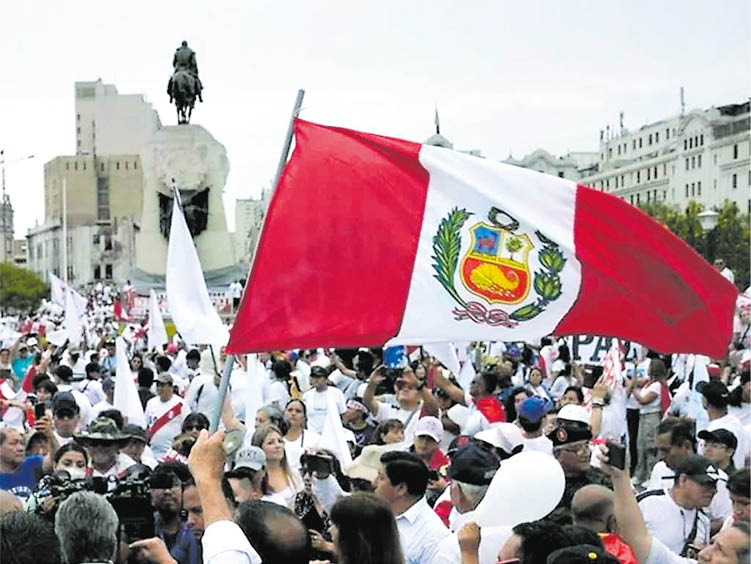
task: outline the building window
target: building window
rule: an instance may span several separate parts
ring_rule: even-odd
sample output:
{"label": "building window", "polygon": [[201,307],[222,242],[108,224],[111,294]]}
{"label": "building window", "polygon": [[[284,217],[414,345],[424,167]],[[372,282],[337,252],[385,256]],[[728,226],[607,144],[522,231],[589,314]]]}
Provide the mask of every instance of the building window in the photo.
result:
{"label": "building window", "polygon": [[633,205],[634,203],[634,199],[633,194],[629,196],[630,200],[630,204]]}
{"label": "building window", "polygon": [[105,166],[103,162],[101,163],[100,164],[100,171],[102,171],[103,173]]}
{"label": "building window", "polygon": [[689,138],[688,148],[690,149],[693,148],[693,137],[691,138]]}
{"label": "building window", "polygon": [[637,171],[636,176],[636,183],[639,184],[640,182],[640,171]]}
{"label": "building window", "polygon": [[658,175],[658,171],[657,166],[655,166],[653,172],[654,178],[657,179]]}
{"label": "building window", "polygon": [[606,187],[609,188],[609,179],[606,179]]}
{"label": "building window", "polygon": [[620,155],[621,153],[621,145],[618,145],[617,148],[617,154]]}
{"label": "building window", "polygon": [[716,190],[717,188],[717,179],[714,179],[713,182],[713,189]]}
{"label": "building window", "polygon": [[97,280],[101,279],[101,267],[98,265],[97,264],[94,268],[94,273],[93,277],[96,281]]}
{"label": "building window", "polygon": [[134,170],[137,170],[138,166],[138,165],[137,161],[134,161]]}
{"label": "building window", "polygon": [[697,154],[697,168],[701,168],[701,159],[702,157],[700,153],[698,156]]}
{"label": "building window", "polygon": [[653,201],[656,202],[657,202],[657,189],[653,190]]}
{"label": "building window", "polygon": [[650,191],[647,191],[646,196],[647,194],[647,203],[650,203],[651,199],[651,195]]}
{"label": "building window", "polygon": [[109,234],[105,234],[104,237],[104,250],[106,251],[110,251],[113,249],[112,236]]}
{"label": "building window", "polygon": [[733,189],[737,189],[737,174],[734,173],[732,176],[731,180],[731,184]]}
{"label": "building window", "polygon": [[637,199],[636,203],[637,203],[638,206],[640,203],[640,195],[638,192],[636,195]]}
{"label": "building window", "polygon": [[655,143],[658,143],[659,141],[659,132],[656,132],[655,135]]}
{"label": "building window", "polygon": [[67,274],[68,280],[73,280],[74,278],[73,267],[69,265],[67,268]]}
{"label": "building window", "polygon": [[558,171],[558,177],[560,178],[564,178],[564,172],[562,171]]}
{"label": "building window", "polygon": [[663,190],[663,200],[664,202],[667,198],[667,191],[665,190]]}
{"label": "building window", "polygon": [[112,280],[113,276],[113,268],[112,264],[106,264],[105,267],[105,278],[108,280]]}
{"label": "building window", "polygon": [[639,142],[638,144],[639,148],[642,148],[642,138],[639,138]]}
{"label": "building window", "polygon": [[663,164],[663,176],[667,176],[667,165],[665,164]]}
{"label": "building window", "polygon": [[[648,137],[648,144],[651,145],[652,145],[652,138],[653,140],[652,134],[649,134]],[[649,194],[648,195],[649,197]],[[649,199],[648,200],[649,202]]]}
{"label": "building window", "polygon": [[86,171],[86,163],[84,162],[83,161],[82,166],[84,171]]}
{"label": "building window", "polygon": [[689,170],[690,160],[691,159],[687,158],[685,160],[685,168],[687,171]]}
{"label": "building window", "polygon": [[129,164],[126,160],[125,163],[125,170],[128,170]]}
{"label": "building window", "polygon": [[704,144],[704,138],[703,134],[700,134],[700,145],[703,146]]}
{"label": "building window", "polygon": [[687,139],[684,139],[684,150],[687,150],[688,146],[688,144]]}
{"label": "building window", "polygon": [[624,182],[625,178],[624,175],[621,175],[621,178],[620,183],[621,187],[625,187],[625,183]]}
{"label": "building window", "polygon": [[100,238],[99,234],[94,234],[93,237],[93,245],[98,246],[100,242]]}
{"label": "building window", "polygon": [[71,163],[67,162],[66,163],[66,171],[69,170],[69,164]]}
{"label": "building window", "polygon": [[669,140],[670,136],[670,130],[671,129],[667,128],[665,133],[666,135],[666,140]]}
{"label": "building window", "polygon": [[120,164],[118,160],[116,163],[116,170],[119,170],[120,168]]}
{"label": "building window", "polygon": [[695,167],[695,156],[692,156],[691,159],[691,168],[694,169]]}
{"label": "building window", "polygon": [[701,181],[697,182],[697,195],[700,196],[701,196]]}
{"label": "building window", "polygon": [[736,143],[733,147],[733,159],[737,159],[738,157],[738,146]]}
{"label": "building window", "polygon": [[77,134],[80,134],[81,132],[81,128],[79,127],[77,127]]}
{"label": "building window", "polygon": [[81,116],[80,114],[77,114],[77,122],[80,122]]}
{"label": "building window", "polygon": [[633,141],[633,150],[636,150],[637,146],[637,141],[635,138]]}
{"label": "building window", "polygon": [[699,146],[699,137],[697,134],[694,139],[694,146],[697,147]]}
{"label": "building window", "polygon": [[651,169],[649,168],[646,169],[647,175],[647,180],[648,182],[651,178]]}
{"label": "building window", "polygon": [[717,154],[714,154],[713,157],[713,164],[716,165],[717,163]]}
{"label": "building window", "polygon": [[106,220],[110,219],[109,194],[109,179],[100,177],[97,180],[97,218],[100,220]]}
{"label": "building window", "polygon": [[689,196],[689,186],[687,183],[685,186],[686,196],[687,199]]}

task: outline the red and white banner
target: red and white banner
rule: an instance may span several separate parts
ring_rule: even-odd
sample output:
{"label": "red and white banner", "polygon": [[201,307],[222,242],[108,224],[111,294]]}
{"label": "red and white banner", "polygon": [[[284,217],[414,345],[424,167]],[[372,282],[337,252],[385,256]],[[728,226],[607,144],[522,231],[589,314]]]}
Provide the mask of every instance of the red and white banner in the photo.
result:
{"label": "red and white banner", "polygon": [[721,356],[727,351],[737,290],[694,251],[657,222],[620,199],[567,180],[441,148],[298,120],[295,125],[296,146],[271,202],[227,352],[235,353],[293,348],[411,344],[474,340],[521,341],[552,334],[581,334],[614,336],[640,342],[661,352],[690,352]]}

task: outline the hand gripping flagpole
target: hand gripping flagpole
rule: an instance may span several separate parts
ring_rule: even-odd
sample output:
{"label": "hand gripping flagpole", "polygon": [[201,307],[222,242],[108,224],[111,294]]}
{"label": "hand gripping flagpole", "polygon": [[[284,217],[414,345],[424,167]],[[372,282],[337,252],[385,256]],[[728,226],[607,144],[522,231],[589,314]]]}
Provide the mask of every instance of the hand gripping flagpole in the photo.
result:
{"label": "hand gripping flagpole", "polygon": [[[290,119],[275,177],[271,195],[269,202],[273,197],[275,192],[288,157],[293,137],[295,121],[301,109],[305,91],[301,88],[297,94],[294,107]],[[230,376],[234,362],[234,355],[229,355],[227,359],[221,379],[217,397],[217,402],[212,414],[209,431],[212,433],[217,430],[223,407],[229,383]],[[177,193],[174,183],[173,179],[173,189]]]}

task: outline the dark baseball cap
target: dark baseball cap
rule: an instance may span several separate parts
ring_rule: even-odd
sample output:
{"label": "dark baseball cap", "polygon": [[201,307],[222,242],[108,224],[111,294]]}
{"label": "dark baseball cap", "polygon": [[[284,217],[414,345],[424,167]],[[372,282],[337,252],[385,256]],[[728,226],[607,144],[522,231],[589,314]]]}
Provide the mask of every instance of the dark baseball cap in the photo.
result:
{"label": "dark baseball cap", "polygon": [[730,395],[726,386],[721,382],[716,380],[699,382],[696,386],[696,389],[706,398],[709,404],[719,407],[724,407],[728,404]]}
{"label": "dark baseball cap", "polygon": [[64,414],[75,415],[79,413],[80,409],[72,393],[67,391],[62,391],[55,394],[52,400],[52,410],[54,415],[62,415]]}
{"label": "dark baseball cap", "polygon": [[735,434],[726,429],[722,428],[712,431],[704,430],[698,433],[698,438],[711,442],[721,443],[732,449],[736,449],[738,442]]}
{"label": "dark baseball cap", "polygon": [[699,455],[692,455],[683,461],[675,468],[675,476],[685,475],[693,481],[704,484],[715,483],[722,478],[718,471],[710,461],[704,457]]}
{"label": "dark baseball cap", "polygon": [[478,485],[488,485],[500,466],[500,460],[497,455],[486,447],[476,442],[470,442],[454,450],[452,454],[448,474],[453,479],[467,484]]}
{"label": "dark baseball cap", "polygon": [[571,546],[557,550],[549,555],[547,559],[547,564],[621,564],[617,558],[601,548],[584,544],[586,545]]}

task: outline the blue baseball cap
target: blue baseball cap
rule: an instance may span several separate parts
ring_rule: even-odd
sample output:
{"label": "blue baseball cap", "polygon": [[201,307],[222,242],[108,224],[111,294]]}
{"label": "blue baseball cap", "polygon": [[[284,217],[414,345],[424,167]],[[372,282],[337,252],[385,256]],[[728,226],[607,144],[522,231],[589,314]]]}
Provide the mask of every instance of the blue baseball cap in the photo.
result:
{"label": "blue baseball cap", "polygon": [[518,416],[532,423],[538,423],[547,412],[550,406],[549,402],[538,396],[532,396],[524,401],[519,408]]}

